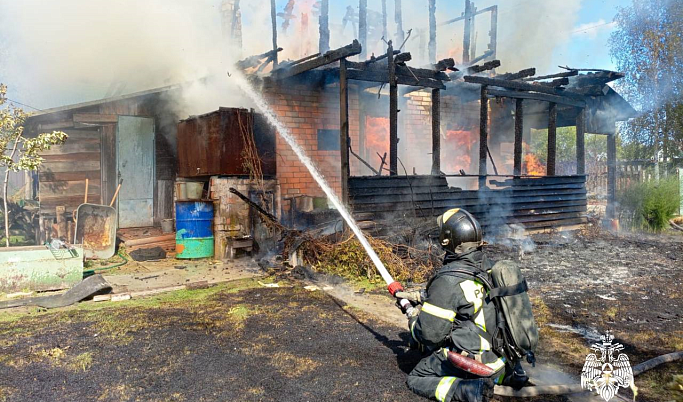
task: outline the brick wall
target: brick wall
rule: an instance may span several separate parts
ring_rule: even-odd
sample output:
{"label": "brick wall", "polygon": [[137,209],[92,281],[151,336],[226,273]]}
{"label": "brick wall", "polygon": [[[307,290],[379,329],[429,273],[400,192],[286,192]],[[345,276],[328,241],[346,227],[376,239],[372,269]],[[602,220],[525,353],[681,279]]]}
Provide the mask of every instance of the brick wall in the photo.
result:
{"label": "brick wall", "polygon": [[[339,90],[337,85],[329,85],[324,88],[304,85],[279,85],[264,89],[265,95],[283,124],[287,127],[300,145],[316,164],[335,191],[340,194],[340,151],[318,150],[317,134],[319,129],[339,130]],[[468,173],[476,174],[478,167],[479,106],[477,101],[463,105],[457,97],[442,95],[441,106],[442,140],[442,171],[455,174],[460,167]],[[413,92],[399,99],[399,156],[408,173],[427,174],[431,171],[431,89]],[[277,140],[277,170],[283,198],[299,195],[324,196],[322,191],[285,141],[278,135]],[[359,107],[357,86],[350,84],[349,89],[349,113],[351,145],[356,152],[360,153],[359,138]],[[352,154],[350,158],[351,175],[370,174]],[[369,117],[387,117],[388,106],[385,114],[368,111],[378,109],[363,105]],[[376,168],[380,165],[375,154],[365,156],[367,160]],[[364,102],[383,102],[387,99],[364,98]],[[452,159],[458,159],[459,163],[450,165],[452,169],[446,169]],[[404,174],[403,167],[399,162],[399,174]],[[288,209],[289,203],[285,201],[282,208]],[[388,153],[388,139],[385,147]]]}
{"label": "brick wall", "polygon": [[[318,167],[338,195],[341,191],[340,178],[340,151],[318,150],[317,134],[319,129],[339,130],[339,86],[328,86],[324,89],[302,85],[289,86],[279,85],[265,89],[265,95],[281,121],[285,125],[302,148]],[[299,195],[324,196],[324,194],[305,167],[283,139],[277,135],[276,149],[277,155],[277,173],[283,198]],[[358,98],[354,85],[349,86],[349,107],[350,135],[353,149],[358,149],[359,126],[358,121]],[[351,157],[351,175],[356,174],[359,170],[358,162]],[[284,209],[288,209],[289,202],[283,202]]]}

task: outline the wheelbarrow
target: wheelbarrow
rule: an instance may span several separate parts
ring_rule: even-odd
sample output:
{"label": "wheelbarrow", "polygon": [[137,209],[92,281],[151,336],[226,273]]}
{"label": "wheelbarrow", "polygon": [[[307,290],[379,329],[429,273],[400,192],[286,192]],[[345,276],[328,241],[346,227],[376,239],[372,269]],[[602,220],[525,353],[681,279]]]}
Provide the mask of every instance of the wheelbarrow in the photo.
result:
{"label": "wheelbarrow", "polygon": [[120,182],[109,205],[104,205],[87,203],[87,190],[85,202],[78,207],[75,214],[76,220],[76,227],[74,239],[74,243],[83,245],[84,254],[85,258],[96,259],[107,259],[112,257],[115,253],[117,225],[118,221],[117,210],[112,206],[120,190],[121,184]]}

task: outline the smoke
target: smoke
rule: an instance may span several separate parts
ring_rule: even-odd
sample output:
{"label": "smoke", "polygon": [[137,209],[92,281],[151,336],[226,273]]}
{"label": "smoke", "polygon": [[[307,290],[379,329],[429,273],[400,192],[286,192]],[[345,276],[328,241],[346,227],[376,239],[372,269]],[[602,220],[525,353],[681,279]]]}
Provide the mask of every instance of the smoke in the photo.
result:
{"label": "smoke", "polygon": [[[221,0],[147,0],[143,2],[131,0],[62,0],[58,2],[0,0],[0,76],[21,99],[38,108],[46,108],[195,80],[202,77],[224,75],[233,61],[247,55],[265,52],[271,48],[270,8],[266,2],[240,1],[244,55],[224,43],[221,28]],[[512,71],[533,65],[542,70],[547,68],[553,49],[571,38],[567,33],[574,25],[581,0],[569,0],[561,3],[538,0],[499,1],[477,0],[475,4],[479,10],[498,3],[498,56],[503,62],[502,70]],[[282,28],[283,18],[278,17],[279,45],[285,48],[280,59],[295,59],[318,50],[318,16],[313,0],[296,0],[290,25],[285,32]],[[415,66],[427,63],[428,23],[428,2],[402,1],[403,31],[414,30],[403,49],[412,53]],[[357,23],[349,20],[344,28],[344,17],[349,6],[357,13],[358,1],[330,1],[331,47],[346,45],[357,35]],[[462,55],[462,22],[437,28],[437,57],[442,58],[452,56],[459,60]],[[367,53],[382,53],[382,0],[368,0],[370,30]],[[187,103],[197,107],[188,114],[207,112],[233,99],[228,94],[239,92],[224,86],[223,95],[227,100],[207,99],[206,92],[199,90]],[[488,14],[480,14],[475,25],[477,54],[485,52],[490,28]],[[459,6],[437,0],[437,23],[460,15]],[[387,0],[387,37],[396,41],[395,1]],[[278,12],[284,11],[284,1],[278,1]],[[195,103],[206,98],[208,108]]]}
{"label": "smoke", "polygon": [[[61,0],[57,2],[0,0],[0,35],[4,52],[0,67],[0,78],[27,103],[42,109],[123,94],[184,82],[195,82],[198,78],[210,76],[223,77],[231,64],[231,53],[223,43],[221,31],[220,0],[199,0],[190,2],[178,0],[119,0],[115,1],[101,0],[84,1],[76,0]],[[212,91],[203,91],[197,82],[189,87],[185,104],[194,106],[184,115],[208,112],[220,106],[228,106],[239,91],[228,88],[225,83],[213,81],[212,85],[219,86]]]}

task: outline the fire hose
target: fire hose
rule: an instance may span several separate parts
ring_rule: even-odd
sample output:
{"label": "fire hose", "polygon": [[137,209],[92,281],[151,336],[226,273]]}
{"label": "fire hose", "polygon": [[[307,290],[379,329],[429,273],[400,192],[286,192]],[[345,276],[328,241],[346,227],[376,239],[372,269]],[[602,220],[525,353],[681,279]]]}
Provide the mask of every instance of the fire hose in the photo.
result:
{"label": "fire hose", "polygon": [[[560,385],[553,385],[531,386],[516,390],[510,387],[504,386],[496,386],[494,391],[496,395],[514,397],[532,397],[542,395],[561,395],[578,393],[586,391],[579,385],[558,384]],[[683,351],[676,352],[667,354],[648,360],[633,367],[633,377],[637,376],[645,372],[662,364],[683,359]]]}

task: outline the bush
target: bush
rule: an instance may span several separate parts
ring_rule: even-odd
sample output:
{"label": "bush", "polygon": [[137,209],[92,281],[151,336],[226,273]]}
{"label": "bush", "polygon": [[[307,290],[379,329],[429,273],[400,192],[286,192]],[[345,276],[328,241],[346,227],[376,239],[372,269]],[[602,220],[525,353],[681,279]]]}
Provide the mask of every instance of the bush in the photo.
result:
{"label": "bush", "polygon": [[669,225],[668,222],[677,212],[679,208],[679,187],[678,178],[674,176],[664,180],[634,184],[623,190],[618,195],[618,200],[623,211],[627,212],[631,217],[631,226],[634,228],[640,228],[660,232]]}

